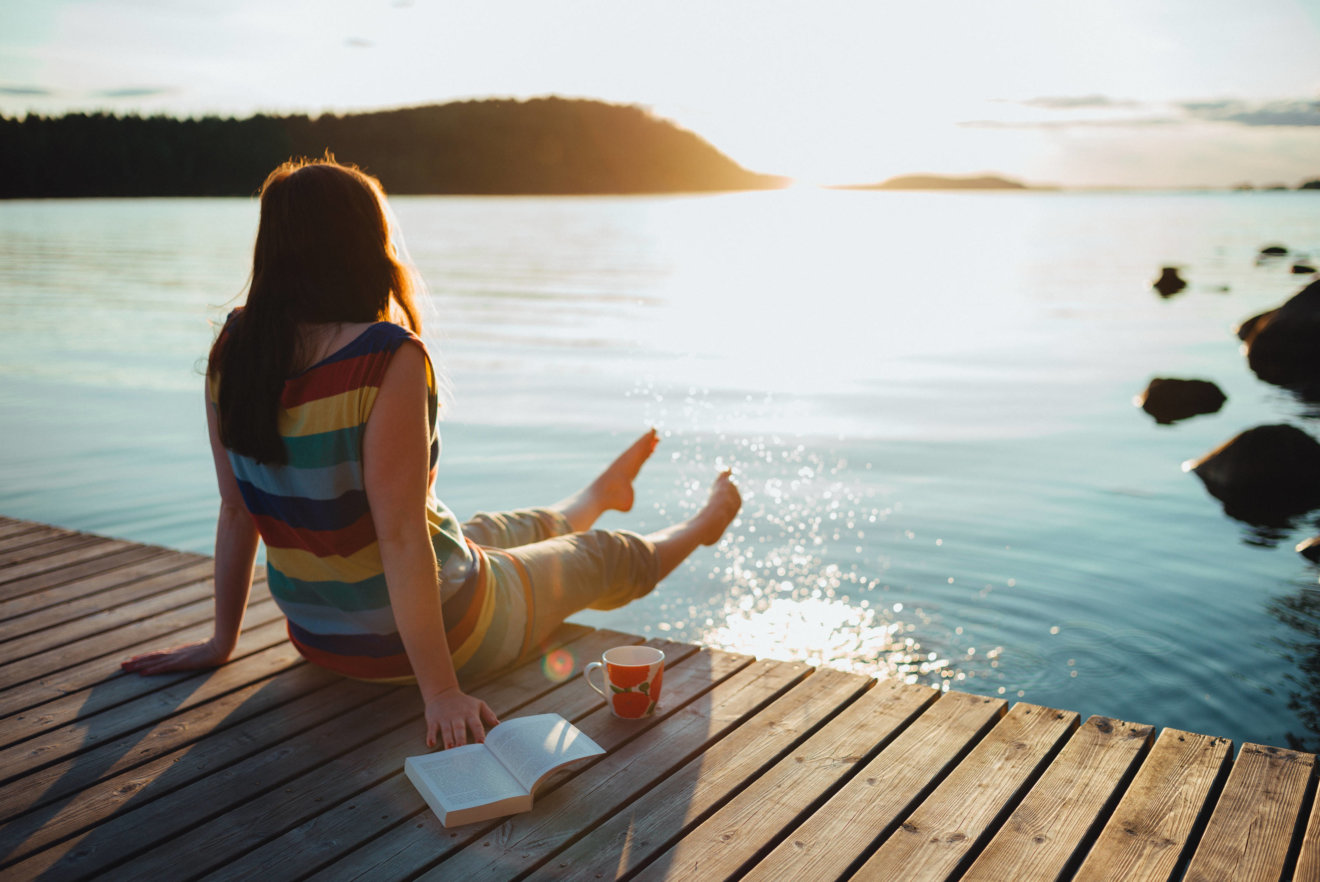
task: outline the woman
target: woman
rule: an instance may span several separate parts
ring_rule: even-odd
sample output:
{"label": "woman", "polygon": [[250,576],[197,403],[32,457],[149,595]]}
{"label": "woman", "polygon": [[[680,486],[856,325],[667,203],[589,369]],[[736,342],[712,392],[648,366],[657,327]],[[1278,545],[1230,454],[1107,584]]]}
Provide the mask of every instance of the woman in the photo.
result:
{"label": "woman", "polygon": [[133,657],[122,668],[142,675],[223,665],[234,651],[249,596],[259,538],[266,542],[269,590],[288,619],[290,640],[308,660],[345,675],[378,682],[416,681],[424,702],[426,743],[450,747],[481,740],[497,719],[487,704],[461,690],[460,681],[510,664],[539,645],[566,617],[586,607],[609,610],[643,595],[700,545],[715,543],[739,510],[741,499],[727,471],[717,476],[706,506],[692,518],[645,537],[630,532],[589,530],[604,511],[631,509],[633,480],[659,440],[653,430],[637,440],[588,487],[552,507],[480,516],[462,526],[433,493],[438,453],[436,382],[413,297],[412,277],[391,244],[383,191],[375,178],[329,159],[285,163],[263,184],[251,282],[245,307],[234,311],[212,349],[208,365],[208,426],[221,500],[215,551],[215,627],[211,640]]}

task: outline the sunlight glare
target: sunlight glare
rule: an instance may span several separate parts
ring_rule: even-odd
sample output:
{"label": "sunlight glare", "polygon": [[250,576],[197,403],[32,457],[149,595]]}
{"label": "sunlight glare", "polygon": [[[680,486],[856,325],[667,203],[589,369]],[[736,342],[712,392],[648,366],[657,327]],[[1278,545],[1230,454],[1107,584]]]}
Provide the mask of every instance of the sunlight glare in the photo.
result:
{"label": "sunlight glare", "polygon": [[[667,216],[655,218],[672,256],[669,273],[648,293],[658,298],[653,320],[642,333],[687,356],[688,365],[666,365],[667,372],[691,366],[691,381],[718,375],[727,386],[791,393],[842,392],[852,387],[900,377],[893,372],[917,370],[928,380],[937,373],[967,369],[946,355],[997,348],[1000,329],[1014,322],[1024,309],[1021,285],[987,290],[987,278],[1011,278],[1029,240],[990,219],[989,211],[1004,202],[950,194],[934,200],[896,192],[847,192],[794,188],[667,206]],[[979,228],[977,243],[948,240],[950,211],[962,215],[961,225]]]}
{"label": "sunlight glare", "polygon": [[762,658],[791,658],[815,666],[824,666],[885,679],[898,677],[909,683],[930,682],[934,677],[947,682],[953,675],[949,659],[924,651],[917,642],[903,636],[907,629],[903,622],[878,620],[875,608],[862,608],[841,600],[809,597],[797,600],[776,596],[761,611],[743,605],[726,613],[724,624],[707,631],[699,642]]}

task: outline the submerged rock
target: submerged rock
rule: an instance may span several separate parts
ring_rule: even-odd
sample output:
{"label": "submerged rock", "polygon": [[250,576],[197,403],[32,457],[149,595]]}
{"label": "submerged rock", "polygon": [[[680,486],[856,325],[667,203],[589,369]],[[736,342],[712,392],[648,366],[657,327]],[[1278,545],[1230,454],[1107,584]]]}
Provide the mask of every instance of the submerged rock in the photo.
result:
{"label": "submerged rock", "polygon": [[1264,381],[1306,392],[1320,391],[1320,280],[1310,284],[1278,308],[1249,318],[1238,328],[1238,335],[1245,343],[1249,367]]}
{"label": "submerged rock", "polygon": [[1136,403],[1159,423],[1168,424],[1197,415],[1217,412],[1227,400],[1226,396],[1216,384],[1210,381],[1191,379],[1157,378],[1151,380],[1144,392],[1136,398]]}
{"label": "submerged rock", "polygon": [[1277,525],[1320,506],[1320,443],[1302,430],[1286,424],[1260,426],[1244,431],[1213,451],[1186,466],[1198,476],[1211,494],[1221,501],[1228,515],[1255,524]]}
{"label": "submerged rock", "polygon": [[1160,277],[1153,283],[1153,287],[1158,291],[1161,296],[1166,298],[1171,297],[1186,288],[1187,284],[1179,275],[1178,267],[1167,266],[1162,268]]}

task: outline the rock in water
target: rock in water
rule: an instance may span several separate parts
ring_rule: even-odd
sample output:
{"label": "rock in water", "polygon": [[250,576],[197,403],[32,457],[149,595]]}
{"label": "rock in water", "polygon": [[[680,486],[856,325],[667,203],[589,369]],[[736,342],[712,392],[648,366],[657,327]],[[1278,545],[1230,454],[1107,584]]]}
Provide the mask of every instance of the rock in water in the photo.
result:
{"label": "rock in water", "polygon": [[1293,388],[1308,394],[1320,390],[1320,280],[1307,286],[1278,308],[1247,319],[1238,329],[1238,335],[1246,344],[1248,364],[1261,380],[1278,385]]}
{"label": "rock in water", "polygon": [[1217,412],[1226,400],[1226,396],[1216,384],[1210,381],[1167,378],[1153,378],[1143,393],[1137,397],[1136,403],[1161,424],[1167,424],[1197,415]]}
{"label": "rock in water", "polygon": [[1229,515],[1254,524],[1282,525],[1291,518],[1320,506],[1320,443],[1302,430],[1289,424],[1259,426],[1245,431],[1188,466],[1202,480],[1208,491],[1222,502]]}
{"label": "rock in water", "polygon": [[1153,286],[1161,296],[1166,298],[1171,297],[1186,288],[1186,282],[1179,276],[1178,267],[1167,266],[1162,268],[1160,277],[1154,282]]}

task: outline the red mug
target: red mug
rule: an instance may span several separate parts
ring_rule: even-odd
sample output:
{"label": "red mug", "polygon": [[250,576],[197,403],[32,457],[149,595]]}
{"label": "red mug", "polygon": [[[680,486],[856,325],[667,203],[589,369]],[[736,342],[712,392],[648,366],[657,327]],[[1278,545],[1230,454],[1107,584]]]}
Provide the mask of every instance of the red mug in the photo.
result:
{"label": "red mug", "polygon": [[[584,667],[584,676],[588,685],[606,699],[614,716],[623,719],[639,719],[652,715],[659,699],[663,678],[664,654],[661,650],[648,646],[629,645],[611,648],[603,653],[601,662],[591,662]],[[592,681],[591,672],[599,667],[604,670],[604,688]]]}

